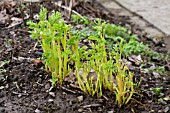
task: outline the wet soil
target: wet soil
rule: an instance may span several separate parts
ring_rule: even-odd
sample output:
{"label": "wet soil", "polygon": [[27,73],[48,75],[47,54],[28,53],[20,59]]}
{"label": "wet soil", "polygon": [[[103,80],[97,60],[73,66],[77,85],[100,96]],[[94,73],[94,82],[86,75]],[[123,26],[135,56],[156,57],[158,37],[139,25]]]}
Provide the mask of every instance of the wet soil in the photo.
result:
{"label": "wet soil", "polygon": [[[139,94],[135,94],[133,98],[129,104],[120,108],[117,107],[115,103],[115,99],[113,94],[109,92],[105,91],[104,96],[100,99],[86,95],[78,89],[69,81],[65,81],[63,87],[52,88],[50,80],[51,76],[50,74],[43,70],[43,64],[36,61],[41,57],[42,53],[42,49],[39,45],[35,46],[37,44],[36,40],[31,39],[28,30],[27,26],[25,24],[26,20],[19,24],[12,27],[8,27],[12,21],[9,18],[8,24],[4,23],[0,29],[0,61],[7,61],[7,63],[1,63],[0,66],[1,69],[5,69],[6,71],[0,73],[0,113],[34,113],[32,112],[41,113],[76,113],[80,112],[91,113],[154,113],[166,113],[170,112],[170,78],[169,73],[165,73],[161,74],[164,76],[157,76],[153,73],[146,73],[142,72],[139,66],[134,65],[131,69],[135,74],[135,78],[139,80],[143,76],[143,80],[139,88]],[[73,9],[81,14],[93,19],[98,17],[116,24],[124,26],[129,28],[133,33],[137,34],[141,41],[145,43],[149,44],[152,49],[158,52],[162,55],[167,55],[164,42],[162,40],[158,43],[143,33],[141,29],[136,26],[132,23],[128,21],[130,19],[126,16],[120,16],[112,14],[108,12],[102,7],[96,3],[78,3]],[[165,66],[165,70],[168,72],[170,71],[170,60],[168,55],[168,59],[154,60],[153,59],[152,63],[148,62],[144,68],[149,68],[153,66]],[[5,9],[7,10],[7,14],[13,17],[23,18],[21,13],[16,13],[16,9],[20,6],[15,5],[12,12],[10,12],[10,7],[1,7],[1,11]],[[62,11],[63,15],[64,13],[62,9],[54,7],[48,7],[50,3],[44,2],[42,4],[51,10],[53,9]],[[162,87],[161,91],[161,95],[155,95],[153,92],[153,88],[157,88]],[[33,9],[34,15],[39,11],[34,9]],[[65,18],[69,24],[69,20]]]}

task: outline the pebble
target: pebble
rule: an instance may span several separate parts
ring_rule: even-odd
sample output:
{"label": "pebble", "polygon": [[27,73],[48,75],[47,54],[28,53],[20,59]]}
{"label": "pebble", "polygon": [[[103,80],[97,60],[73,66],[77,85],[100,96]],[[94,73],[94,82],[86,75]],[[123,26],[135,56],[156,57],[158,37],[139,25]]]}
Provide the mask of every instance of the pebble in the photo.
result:
{"label": "pebble", "polygon": [[82,102],[83,100],[83,96],[78,96],[77,98],[79,102]]}
{"label": "pebble", "polygon": [[113,113],[113,111],[109,111],[106,113]]}
{"label": "pebble", "polygon": [[161,98],[159,100],[158,98],[158,102],[160,102],[165,105],[168,103]]}
{"label": "pebble", "polygon": [[81,108],[77,110],[79,111],[77,112],[83,112],[83,109]]}
{"label": "pebble", "polygon": [[19,99],[22,95],[20,94],[18,95]]}
{"label": "pebble", "polygon": [[0,90],[4,89],[5,87],[4,86],[0,86]]}
{"label": "pebble", "polygon": [[49,96],[50,95],[53,97],[55,97],[55,93],[53,92],[49,92]]}
{"label": "pebble", "polygon": [[103,103],[104,99],[98,99],[98,102]]}
{"label": "pebble", "polygon": [[155,65],[153,65],[148,69],[152,70],[156,69]]}
{"label": "pebble", "polygon": [[5,87],[7,90],[9,87],[9,85],[7,83]]}
{"label": "pebble", "polygon": [[50,84],[48,82],[45,86],[46,91],[47,90],[50,89]]}
{"label": "pebble", "polygon": [[152,100],[148,100],[148,103],[152,103]]}
{"label": "pebble", "polygon": [[158,113],[162,113],[164,111],[160,110],[159,109]]}
{"label": "pebble", "polygon": [[102,112],[102,108],[100,107],[98,107],[98,111]]}
{"label": "pebble", "polygon": [[169,101],[170,99],[170,95],[168,96],[167,96],[164,98],[163,98],[165,101]]}
{"label": "pebble", "polygon": [[153,110],[149,111],[152,113],[155,113],[155,111]]}
{"label": "pebble", "polygon": [[69,101],[69,104],[70,106],[73,105],[72,101]]}
{"label": "pebble", "polygon": [[168,107],[167,106],[164,110],[165,113],[167,113],[168,112],[170,108]]}
{"label": "pebble", "polygon": [[35,113],[41,113],[41,112],[38,108],[37,110],[36,108]]}
{"label": "pebble", "polygon": [[63,95],[67,95],[67,93],[66,92],[62,92]]}
{"label": "pebble", "polygon": [[53,102],[53,99],[49,99],[48,102]]}
{"label": "pebble", "polygon": [[151,73],[153,74],[155,78],[159,78],[160,77],[159,73],[155,72]]}

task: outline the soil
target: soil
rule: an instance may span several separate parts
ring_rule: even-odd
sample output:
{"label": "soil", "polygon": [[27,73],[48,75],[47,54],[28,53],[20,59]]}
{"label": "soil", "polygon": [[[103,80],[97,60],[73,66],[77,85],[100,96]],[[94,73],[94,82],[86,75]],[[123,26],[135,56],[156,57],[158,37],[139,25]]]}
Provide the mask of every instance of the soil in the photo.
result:
{"label": "soil", "polygon": [[[99,99],[95,97],[91,97],[85,94],[78,89],[70,81],[65,81],[63,86],[59,87],[53,88],[50,81],[51,75],[42,69],[43,63],[38,62],[37,58],[40,58],[42,54],[42,50],[39,44],[35,47],[37,43],[36,40],[31,39],[28,32],[28,28],[25,24],[27,19],[20,23],[11,27],[8,27],[12,24],[11,17],[22,18],[26,17],[22,13],[18,13],[17,10],[21,6],[13,3],[8,3],[8,4],[1,6],[0,13],[5,10],[8,17],[3,24],[1,22],[0,35],[0,61],[9,61],[6,63],[0,62],[0,69],[5,69],[6,71],[0,73],[0,113],[34,113],[32,112],[41,113],[76,113],[80,112],[89,113],[166,113],[170,112],[170,77],[168,72],[170,71],[170,62],[169,55],[166,56],[169,58],[162,60],[153,60],[152,63],[147,63],[145,68],[149,68],[154,65],[155,66],[164,66],[167,73],[163,73],[163,76],[157,76],[154,72],[150,74],[146,73],[140,71],[140,67],[135,64],[131,70],[135,73],[135,77],[138,82],[140,78],[143,77],[142,83],[139,88],[139,94],[135,94],[133,98],[129,104],[120,108],[115,104],[115,99],[113,94],[105,91],[103,97]],[[164,42],[162,40],[158,42],[152,39],[142,32],[142,30],[129,21],[129,16],[120,16],[110,13],[99,4],[90,2],[84,3],[80,2],[72,9],[83,15],[87,16],[92,19],[95,18],[101,18],[104,20],[108,20],[113,23],[127,27],[134,33],[137,34],[141,41],[150,45],[151,48],[156,51],[163,55],[167,55]],[[64,14],[63,10],[54,6],[48,2],[42,2],[41,4],[46,7],[50,10],[54,9],[60,11]],[[153,92],[153,88],[157,88],[158,87],[162,87],[161,94],[156,96]],[[38,5],[34,4],[32,8],[33,8],[33,15],[37,14],[38,11],[37,8]],[[69,24],[69,21],[65,16],[65,18]]]}

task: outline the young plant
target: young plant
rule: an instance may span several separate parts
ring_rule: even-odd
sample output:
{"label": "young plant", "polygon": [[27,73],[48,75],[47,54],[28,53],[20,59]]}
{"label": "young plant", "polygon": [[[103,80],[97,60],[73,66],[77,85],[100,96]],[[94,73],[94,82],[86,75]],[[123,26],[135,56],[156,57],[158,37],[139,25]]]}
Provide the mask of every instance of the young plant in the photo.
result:
{"label": "young plant", "polygon": [[126,65],[122,60],[121,56],[123,52],[124,48],[123,41],[122,39],[121,42],[115,45],[114,50],[111,52],[109,52],[109,60],[103,66],[103,75],[104,73],[103,81],[103,85],[105,89],[109,89],[111,91],[115,93],[116,97],[116,101],[119,107],[120,107],[125,104],[127,104],[130,100],[134,92],[133,74],[129,71]]}
{"label": "young plant", "polygon": [[[105,62],[106,57],[103,53],[105,52],[105,48],[103,48],[103,43],[105,43],[101,41],[104,41],[100,38],[95,36],[91,36],[87,39],[91,40],[96,41],[96,44],[92,43],[91,45],[91,49],[88,49],[88,51],[86,46],[78,49],[78,43],[76,40],[73,48],[75,48],[77,49],[74,49],[75,57],[75,62],[76,76],[81,90],[90,95],[93,96],[96,94],[97,94],[97,97],[101,97],[102,96],[103,76],[104,76],[102,71],[103,71],[102,65],[106,62],[106,60]],[[86,61],[82,63],[81,60],[86,60]],[[90,71],[94,70],[93,71],[93,72]],[[82,74],[79,73],[81,72]]]}
{"label": "young plant", "polygon": [[159,96],[162,92],[163,87],[156,87],[158,88],[154,88],[153,91],[154,95]]}
{"label": "young plant", "polygon": [[124,104],[127,104],[130,100],[131,99],[134,92],[135,92],[134,90],[134,86],[135,84],[133,82],[133,73],[128,70],[128,68],[125,63],[123,63],[122,59],[121,61],[121,56],[124,49],[124,47],[122,43],[124,41],[122,41],[118,44],[120,45],[115,46],[115,51],[117,51],[113,54],[115,54],[114,60],[115,58],[115,67],[114,74],[116,79],[116,83],[113,88],[116,91],[114,91],[116,95],[116,98],[118,106],[120,107]]}
{"label": "young plant", "polygon": [[39,18],[39,22],[35,23],[31,21],[28,22],[29,28],[33,30],[30,31],[32,37],[38,40],[42,47],[44,52],[43,55],[45,59],[45,65],[46,69],[52,73],[52,83],[59,82],[61,86],[64,79],[68,74],[71,70],[69,66],[70,61],[73,61],[75,64],[75,72],[78,83],[81,90],[88,94],[92,96],[97,95],[97,97],[101,97],[103,88],[108,89],[116,94],[117,103],[120,108],[123,104],[127,104],[131,98],[134,92],[133,74],[129,71],[126,65],[121,61],[122,54],[126,46],[124,46],[124,40],[115,35],[120,35],[125,36],[125,35],[118,31],[120,30],[125,31],[127,30],[120,27],[118,27],[118,30],[113,29],[114,33],[118,42],[121,41],[119,44],[115,44],[113,51],[107,53],[106,48],[106,34],[113,35],[112,32],[107,31],[106,23],[101,21],[101,19],[97,20],[92,27],[93,31],[90,35],[86,35],[91,43],[90,47],[85,46],[79,47],[80,36],[85,35],[81,32],[77,31],[70,31],[71,26],[66,25],[64,21],[61,21],[61,14],[57,12],[53,12],[47,19],[47,11],[44,7],[40,12]]}
{"label": "young plant", "polygon": [[31,33],[31,37],[38,40],[42,47],[44,52],[43,55],[45,59],[45,65],[46,69],[50,71],[52,74],[52,81],[54,84],[57,80],[61,84],[66,76],[68,75],[71,69],[70,68],[68,64],[69,62],[69,57],[71,56],[72,52],[70,51],[70,47],[67,43],[67,36],[71,27],[65,24],[64,20],[61,21],[61,14],[58,12],[52,12],[52,14],[47,18],[47,9],[43,8],[44,9],[41,9],[39,16],[39,22],[37,23],[31,22],[33,21],[28,21],[27,24],[28,24],[30,29],[32,29],[33,30],[29,31]]}
{"label": "young plant", "polygon": [[[87,47],[85,46],[84,46],[81,48],[78,47],[78,40],[76,40],[75,40],[73,45],[72,43],[72,49],[75,54],[74,55],[75,66],[76,78],[77,78],[80,89],[87,94],[93,96],[94,96],[96,93],[99,98],[102,94],[102,90],[101,85],[102,85],[99,79],[101,77],[96,76],[96,70],[90,78],[89,75],[92,69],[93,70],[98,69],[95,65],[96,61],[95,63],[94,58],[96,56],[96,52],[94,48],[87,51]],[[86,60],[85,62],[81,62],[82,60]],[[96,80],[97,78],[97,82]],[[92,56],[89,56],[90,55]]]}

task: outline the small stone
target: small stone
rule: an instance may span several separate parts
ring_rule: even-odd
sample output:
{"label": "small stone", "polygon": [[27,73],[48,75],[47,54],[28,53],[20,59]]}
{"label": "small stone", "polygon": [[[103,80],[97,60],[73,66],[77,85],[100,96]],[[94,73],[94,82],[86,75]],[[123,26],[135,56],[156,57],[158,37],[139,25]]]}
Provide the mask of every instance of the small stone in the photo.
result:
{"label": "small stone", "polygon": [[7,88],[5,89],[9,88],[9,84],[6,84],[5,88]]}
{"label": "small stone", "polygon": [[152,113],[155,113],[155,111],[153,110],[149,111]]}
{"label": "small stone", "polygon": [[168,107],[167,106],[164,110],[165,113],[167,113],[168,112],[170,108]]}
{"label": "small stone", "polygon": [[108,111],[108,113],[113,113],[113,111]]}
{"label": "small stone", "polygon": [[69,101],[69,104],[70,106],[74,104],[73,103],[72,101]]}
{"label": "small stone", "polygon": [[155,78],[159,78],[160,77],[159,73],[155,72],[151,73],[153,74]]}
{"label": "small stone", "polygon": [[48,102],[53,102],[53,99],[49,99]]}
{"label": "small stone", "polygon": [[83,112],[83,109],[81,108],[77,110],[79,111],[77,112]]}
{"label": "small stone", "polygon": [[162,47],[166,47],[166,45],[162,43]]}
{"label": "small stone", "polygon": [[148,100],[148,103],[152,103],[152,100]]}
{"label": "small stone", "polygon": [[153,65],[148,69],[152,70],[156,69],[155,65]]}
{"label": "small stone", "polygon": [[67,95],[67,93],[66,92],[62,92],[63,95]]}
{"label": "small stone", "polygon": [[164,98],[163,98],[165,101],[169,101],[170,99],[170,95],[168,96],[167,96]]}
{"label": "small stone", "polygon": [[156,38],[153,38],[153,41],[156,45],[160,43],[160,40]]}
{"label": "small stone", "polygon": [[40,110],[36,109],[35,112],[36,113],[40,113]]}
{"label": "small stone", "polygon": [[19,99],[22,95],[20,94],[18,95]]}
{"label": "small stone", "polygon": [[162,113],[163,111],[162,110],[158,110],[158,113]]}
{"label": "small stone", "polygon": [[86,43],[89,41],[86,39],[84,39],[83,42]]}
{"label": "small stone", "polygon": [[101,107],[98,107],[98,111],[102,112],[103,111]]}
{"label": "small stone", "polygon": [[104,99],[98,99],[98,102],[103,103]]}
{"label": "small stone", "polygon": [[53,97],[55,97],[55,93],[53,92],[49,92],[49,96],[50,95]]}
{"label": "small stone", "polygon": [[161,98],[159,100],[158,98],[158,102],[160,102],[165,105],[168,103]]}
{"label": "small stone", "polygon": [[163,80],[166,80],[165,76],[164,78],[163,76]]}
{"label": "small stone", "polygon": [[83,100],[83,96],[78,96],[77,98],[79,102],[82,102]]}
{"label": "small stone", "polygon": [[47,83],[45,86],[46,91],[47,90],[50,89],[50,83]]}
{"label": "small stone", "polygon": [[5,87],[4,86],[0,86],[0,90],[4,89]]}

